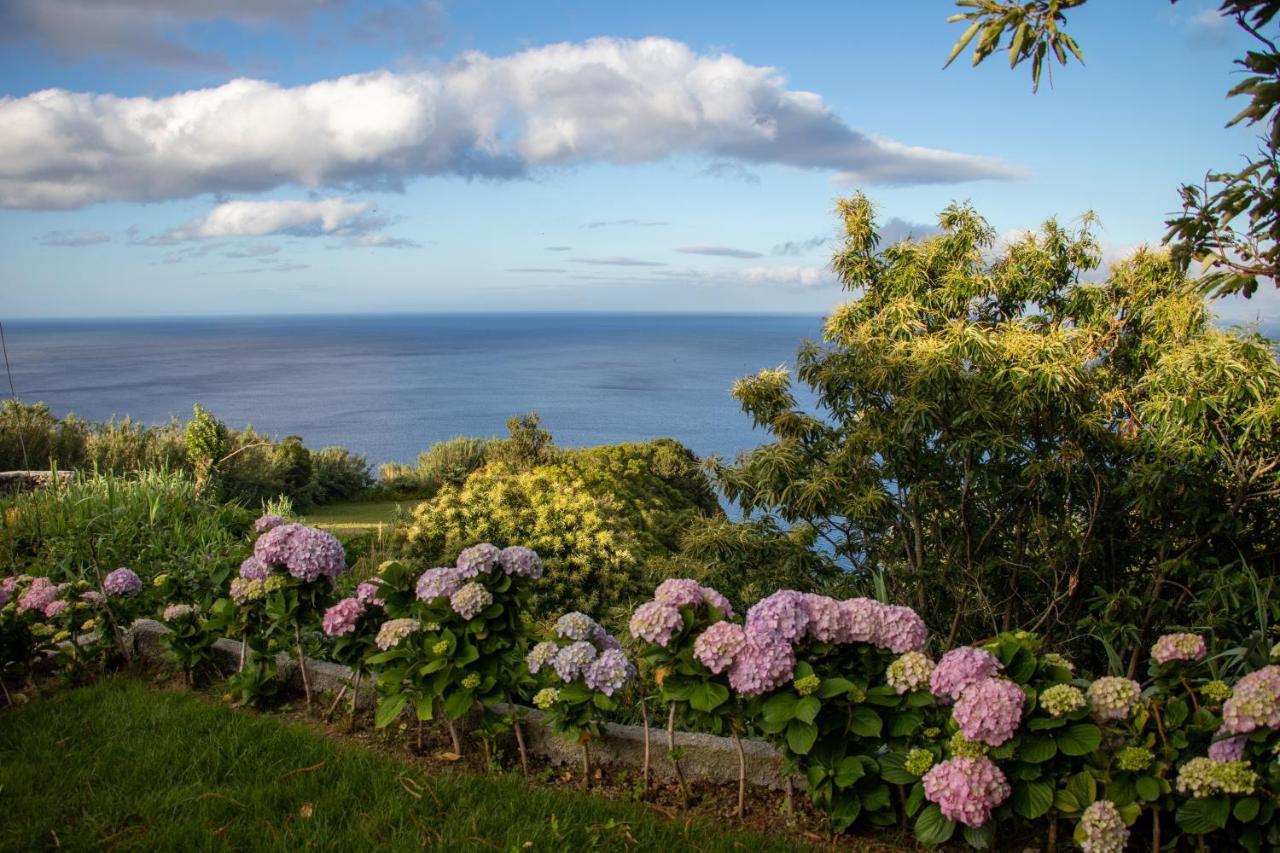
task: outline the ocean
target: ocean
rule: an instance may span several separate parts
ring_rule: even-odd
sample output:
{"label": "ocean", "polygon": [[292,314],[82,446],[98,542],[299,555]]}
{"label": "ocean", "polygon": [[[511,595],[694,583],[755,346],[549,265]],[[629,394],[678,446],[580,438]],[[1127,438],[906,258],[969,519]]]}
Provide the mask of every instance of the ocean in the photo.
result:
{"label": "ocean", "polygon": [[820,336],[821,318],[815,316],[530,314],[526,315],[417,315],[46,321],[11,321],[4,323],[13,379],[20,400],[45,402],[58,416],[72,412],[92,421],[128,416],[150,424],[188,417],[197,400],[234,428],[249,425],[273,436],[299,435],[311,449],[337,444],[364,454],[374,466],[390,461],[410,462],[431,444],[459,435],[503,435],[508,417],[535,410],[560,446],[583,446],[671,437],[702,455],[732,456],[767,440],[728,393],[735,378],[780,365],[793,366],[801,341]]}

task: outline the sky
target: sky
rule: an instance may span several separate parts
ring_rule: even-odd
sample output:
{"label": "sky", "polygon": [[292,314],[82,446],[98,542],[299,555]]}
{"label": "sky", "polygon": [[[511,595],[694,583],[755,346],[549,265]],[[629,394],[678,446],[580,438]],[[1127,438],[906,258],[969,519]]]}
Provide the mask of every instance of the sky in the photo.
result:
{"label": "sky", "polygon": [[[0,0],[0,318],[494,311],[825,312],[844,297],[827,266],[836,241],[835,200],[860,189],[874,199],[887,239],[928,235],[946,204],[968,200],[1003,234],[1095,211],[1109,260],[1160,239],[1181,183],[1236,164],[1254,146],[1251,131],[1222,127],[1238,108],[1224,97],[1246,41],[1203,0],[1091,2],[1068,18],[1088,64],[1054,69],[1052,84],[1032,95],[1028,72],[996,57],[974,70],[965,58],[942,70],[959,32],[950,2],[676,3],[292,0]],[[1222,300],[1214,307],[1229,321],[1276,321],[1280,298],[1268,288],[1251,300]]]}

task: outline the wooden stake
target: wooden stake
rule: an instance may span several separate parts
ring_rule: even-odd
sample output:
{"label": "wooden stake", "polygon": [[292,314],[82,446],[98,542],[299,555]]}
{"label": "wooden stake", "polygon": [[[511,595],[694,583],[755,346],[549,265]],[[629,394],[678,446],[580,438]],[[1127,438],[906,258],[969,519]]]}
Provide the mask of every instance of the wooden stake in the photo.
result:
{"label": "wooden stake", "polygon": [[527,753],[519,718],[513,721],[513,728],[517,743],[520,761],[523,775],[527,777],[529,773]]}
{"label": "wooden stake", "polygon": [[745,785],[746,769],[745,754],[739,733],[735,728],[733,732],[734,739],[739,761],[738,786],[737,816],[740,821],[744,818],[745,812]]}
{"label": "wooden stake", "polygon": [[301,635],[300,624],[295,622],[295,637],[297,648],[299,663],[304,689],[305,703],[305,710],[307,715],[310,715],[312,707],[310,684],[302,642]]}
{"label": "wooden stake", "polygon": [[679,761],[676,755],[676,751],[674,735],[676,716],[676,704],[672,701],[670,705],[667,734],[669,753],[680,788],[684,804],[688,805],[690,798],[690,793]]}

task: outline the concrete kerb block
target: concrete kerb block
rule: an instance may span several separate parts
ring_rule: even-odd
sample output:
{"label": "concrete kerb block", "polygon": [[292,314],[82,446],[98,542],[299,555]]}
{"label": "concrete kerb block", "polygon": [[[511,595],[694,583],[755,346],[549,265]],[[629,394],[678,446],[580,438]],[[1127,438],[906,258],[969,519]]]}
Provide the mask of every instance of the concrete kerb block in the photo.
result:
{"label": "concrete kerb block", "polygon": [[[707,734],[678,731],[674,735],[675,746],[681,753],[681,767],[687,780],[737,785],[738,755],[734,739]],[[500,714],[514,714],[520,719],[528,751],[557,765],[578,766],[582,758],[579,745],[553,732],[541,711],[521,706],[499,705],[493,709]],[[601,738],[592,744],[593,758],[597,766],[614,766],[638,772],[643,768],[644,727],[608,723],[601,725]],[[783,757],[774,747],[762,741],[744,740],[742,744],[746,759],[746,780],[749,785],[774,789],[784,788]],[[154,620],[137,620],[130,629],[129,647],[138,663],[154,665],[165,660],[163,636],[169,629]],[[307,658],[308,673],[313,693],[335,695],[349,685],[354,675],[351,667]],[[651,777],[658,781],[674,781],[676,777],[667,746],[667,734],[664,725],[656,724],[649,727]],[[277,677],[289,690],[302,691],[302,681],[296,658],[283,653],[276,655]],[[224,638],[214,644],[219,669],[226,673],[237,671],[242,643]],[[368,709],[376,704],[375,677],[366,673],[361,682],[357,706]],[[665,713],[654,718],[665,722]]]}

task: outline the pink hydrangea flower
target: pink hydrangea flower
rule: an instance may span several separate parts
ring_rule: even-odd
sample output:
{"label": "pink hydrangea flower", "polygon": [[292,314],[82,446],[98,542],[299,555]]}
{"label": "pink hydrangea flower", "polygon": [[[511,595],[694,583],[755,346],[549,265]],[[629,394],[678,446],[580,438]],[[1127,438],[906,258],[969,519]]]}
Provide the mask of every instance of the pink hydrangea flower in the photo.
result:
{"label": "pink hydrangea flower", "polygon": [[738,693],[745,696],[759,695],[773,690],[791,681],[797,661],[791,644],[769,634],[746,628],[746,641],[736,656],[729,671],[730,686]]}
{"label": "pink hydrangea flower", "polygon": [[866,598],[854,598],[840,602],[845,637],[845,641],[851,643],[865,643],[878,645],[881,634],[881,617],[884,607],[880,602]]}
{"label": "pink hydrangea flower", "polygon": [[926,799],[938,805],[943,816],[973,828],[980,828],[990,819],[991,813],[1009,797],[1012,789],[1001,769],[986,757],[953,758],[936,765],[922,778]]}
{"label": "pink hydrangea flower", "polygon": [[108,596],[129,597],[138,594],[142,588],[142,582],[138,575],[130,569],[122,567],[111,571],[103,581],[103,589]]}
{"label": "pink hydrangea flower", "polygon": [[1130,833],[1114,803],[1108,800],[1097,800],[1083,811],[1079,824],[1083,838],[1079,844],[1083,853],[1123,853],[1128,841]]}
{"label": "pink hydrangea flower", "polygon": [[914,651],[923,651],[928,635],[927,627],[921,617],[910,607],[894,605],[884,605],[880,615],[880,629],[878,645],[898,654]]}
{"label": "pink hydrangea flower", "polygon": [[472,581],[459,588],[450,597],[450,604],[455,613],[464,619],[470,620],[474,618],[493,602],[493,597],[489,590],[479,583]]}
{"label": "pink hydrangea flower", "polygon": [[967,739],[994,747],[1002,745],[1014,736],[1021,721],[1026,695],[1018,685],[1006,679],[987,678],[965,688],[955,705],[953,715],[961,731]]}
{"label": "pink hydrangea flower", "polygon": [[403,639],[419,630],[420,624],[417,620],[406,618],[401,618],[388,621],[382,624],[376,637],[375,643],[379,649],[385,651],[397,646]]}
{"label": "pink hydrangea flower", "polygon": [[927,688],[932,674],[936,667],[933,661],[921,652],[908,652],[895,659],[886,669],[886,682],[900,695]]}
{"label": "pink hydrangea flower", "polygon": [[1273,729],[1280,728],[1280,666],[1269,665],[1243,677],[1234,686],[1232,696],[1223,704],[1223,731],[1232,734],[1248,734],[1259,728]]}
{"label": "pink hydrangea flower", "polygon": [[682,578],[668,578],[658,585],[654,595],[654,600],[677,607],[697,607],[704,602],[703,588],[694,580]]}
{"label": "pink hydrangea flower", "polygon": [[704,602],[720,611],[725,618],[731,618],[735,615],[731,604],[727,598],[715,589],[703,586],[701,590]]}
{"label": "pink hydrangea flower", "polygon": [[18,596],[17,611],[21,613],[32,611],[43,611],[57,596],[60,591],[60,587],[52,582],[48,577],[38,576],[31,580],[29,587]]}
{"label": "pink hydrangea flower", "polygon": [[995,656],[986,650],[967,646],[953,649],[945,653],[938,663],[930,679],[930,691],[940,698],[953,701],[959,698],[965,688],[972,684],[993,677],[1001,671],[1003,666]]}
{"label": "pink hydrangea flower", "polygon": [[358,598],[344,598],[326,610],[322,622],[322,629],[325,635],[332,637],[342,636],[352,633],[355,629],[356,623],[364,611],[364,606]]}
{"label": "pink hydrangea flower", "polygon": [[839,601],[827,596],[812,594],[807,594],[804,598],[807,615],[807,636],[821,643],[843,643],[848,641],[849,632],[847,628],[847,621]]}
{"label": "pink hydrangea flower", "polygon": [[804,633],[808,625],[809,617],[805,594],[790,590],[780,590],[758,602],[748,610],[745,627],[754,632],[768,635],[776,639],[789,643],[798,640]]}
{"label": "pink hydrangea flower", "polygon": [[665,647],[669,644],[673,635],[683,627],[683,620],[678,609],[671,605],[651,600],[637,607],[630,620],[629,626],[632,636]]}
{"label": "pink hydrangea flower", "polygon": [[720,621],[710,626],[695,640],[693,652],[696,659],[714,674],[721,674],[732,664],[735,657],[746,643],[746,635],[744,629],[735,623]]}
{"label": "pink hydrangea flower", "polygon": [[47,604],[43,609],[43,613],[46,618],[54,618],[63,612],[68,606],[68,602],[61,599],[55,599]]}
{"label": "pink hydrangea flower", "polygon": [[377,580],[361,582],[356,589],[356,599],[362,604],[382,607],[386,602],[378,596],[380,589],[381,583]]}
{"label": "pink hydrangea flower", "polygon": [[1159,666],[1172,661],[1196,661],[1204,659],[1207,655],[1207,648],[1204,638],[1199,635],[1191,633],[1172,633],[1161,636],[1152,647],[1151,656]]}
{"label": "pink hydrangea flower", "polygon": [[284,520],[280,516],[272,514],[265,514],[254,521],[255,531],[260,534],[264,533],[283,524]]}
{"label": "pink hydrangea flower", "polygon": [[1090,704],[1093,718],[1101,722],[1114,721],[1126,718],[1141,696],[1141,687],[1137,682],[1127,678],[1110,676],[1100,678],[1091,683],[1086,692]]}

